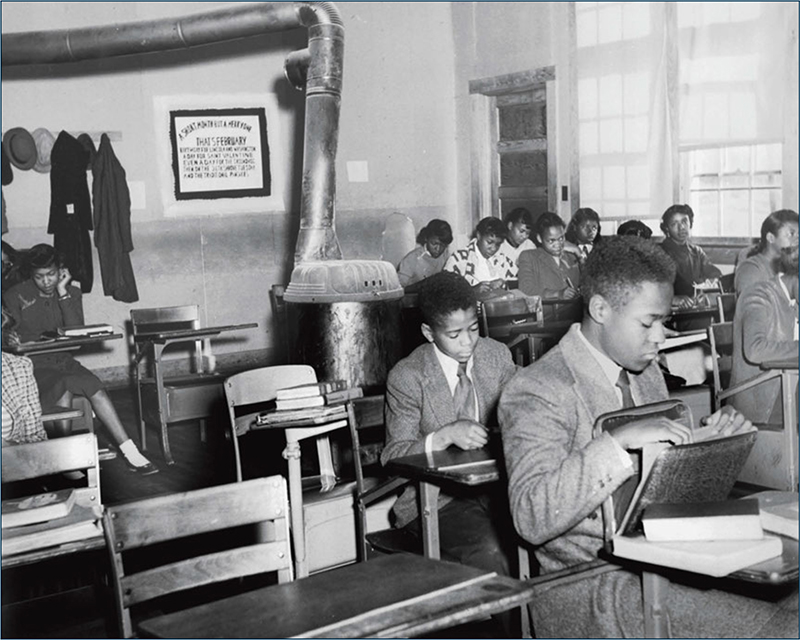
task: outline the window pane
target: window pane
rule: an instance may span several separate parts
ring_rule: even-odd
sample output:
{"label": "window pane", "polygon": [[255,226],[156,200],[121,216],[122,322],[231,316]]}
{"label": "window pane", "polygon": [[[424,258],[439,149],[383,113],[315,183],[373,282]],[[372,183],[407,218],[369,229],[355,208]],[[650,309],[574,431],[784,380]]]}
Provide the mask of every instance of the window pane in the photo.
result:
{"label": "window pane", "polygon": [[780,144],[768,144],[764,145],[756,145],[755,170],[780,170],[782,166],[782,148]]}
{"label": "window pane", "polygon": [[619,166],[617,167],[605,167],[603,171],[603,194],[605,199],[617,199],[621,200],[625,198],[626,194],[625,175],[625,171],[624,167]]}
{"label": "window pane", "polygon": [[611,4],[613,5],[601,7],[598,11],[598,27],[599,35],[598,39],[600,43],[619,42],[622,38],[621,6],[617,4]]}
{"label": "window pane", "polygon": [[744,173],[740,174],[733,174],[723,175],[721,181],[721,185],[723,189],[740,188],[749,188],[750,177],[749,174]]}
{"label": "window pane", "polygon": [[599,168],[590,168],[580,168],[580,177],[581,201],[585,202],[593,200],[601,200],[603,195],[602,192],[602,170]]}
{"label": "window pane", "polygon": [[726,236],[750,236],[750,191],[724,191],[722,194],[722,200],[723,222],[721,231],[721,235]]}
{"label": "window pane", "polygon": [[597,16],[596,11],[582,11],[579,5],[591,3],[576,3],[576,39],[578,48],[593,46],[597,44]]}
{"label": "window pane", "polygon": [[773,187],[780,188],[782,185],[781,174],[778,172],[771,172],[767,173],[758,173],[753,176],[753,187]]}
{"label": "window pane", "polygon": [[600,124],[600,149],[601,153],[617,153],[622,151],[623,147],[623,140],[622,123],[620,119],[603,120]]}
{"label": "window pane", "polygon": [[627,2],[623,4],[622,12],[623,26],[623,38],[627,40],[647,36],[650,32],[650,5],[646,2]]}
{"label": "window pane", "polygon": [[738,172],[744,172],[749,173],[750,169],[750,147],[729,147],[724,150],[724,161],[723,170],[726,174]]}
{"label": "window pane", "polygon": [[599,101],[599,112],[601,117],[616,116],[622,114],[622,76],[618,74],[604,75],[600,78],[598,99]]}
{"label": "window pane", "polygon": [[594,78],[580,80],[578,84],[578,93],[579,97],[578,104],[578,113],[580,119],[590,119],[598,117],[597,104],[597,80]]}
{"label": "window pane", "polygon": [[693,230],[693,234],[697,236],[719,236],[718,216],[719,206],[719,199],[718,192],[696,192],[691,194],[691,200],[690,204],[696,215]]}
{"label": "window pane", "polygon": [[532,152],[528,153],[505,153],[500,155],[500,186],[547,186],[547,159],[546,152]]}
{"label": "window pane", "polygon": [[579,136],[580,152],[582,156],[595,155],[599,153],[598,144],[598,123],[595,121],[591,122],[587,122],[579,124]]}
{"label": "window pane", "polygon": [[546,137],[545,106],[541,103],[534,103],[530,104],[521,104],[498,107],[499,129],[499,141],[525,140]]}
{"label": "window pane", "polygon": [[692,152],[689,155],[694,159],[693,166],[693,173],[700,174],[719,174],[721,165],[720,160],[720,150],[715,148],[713,149],[703,149]]}

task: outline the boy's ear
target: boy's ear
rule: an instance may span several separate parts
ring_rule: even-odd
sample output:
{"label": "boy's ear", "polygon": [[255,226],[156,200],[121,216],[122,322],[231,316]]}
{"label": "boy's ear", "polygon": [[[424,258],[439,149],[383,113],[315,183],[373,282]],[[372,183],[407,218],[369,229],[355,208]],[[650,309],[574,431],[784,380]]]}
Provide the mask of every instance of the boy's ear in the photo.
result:
{"label": "boy's ear", "polygon": [[591,297],[588,306],[588,314],[593,320],[599,324],[605,324],[605,322],[611,309],[609,302],[601,295],[596,294]]}
{"label": "boy's ear", "polygon": [[425,323],[421,323],[421,332],[428,342],[433,343],[434,341],[433,331],[429,325]]}

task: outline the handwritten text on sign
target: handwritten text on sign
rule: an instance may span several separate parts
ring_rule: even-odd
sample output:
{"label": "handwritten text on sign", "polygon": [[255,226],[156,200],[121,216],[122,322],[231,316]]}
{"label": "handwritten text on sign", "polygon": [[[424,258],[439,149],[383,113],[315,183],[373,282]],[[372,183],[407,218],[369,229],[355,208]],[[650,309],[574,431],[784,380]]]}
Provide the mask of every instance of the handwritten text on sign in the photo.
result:
{"label": "handwritten text on sign", "polygon": [[176,191],[179,198],[257,196],[270,195],[269,174],[269,157],[266,142],[265,118],[263,109],[230,109],[216,111],[172,112],[173,159],[176,176]]}

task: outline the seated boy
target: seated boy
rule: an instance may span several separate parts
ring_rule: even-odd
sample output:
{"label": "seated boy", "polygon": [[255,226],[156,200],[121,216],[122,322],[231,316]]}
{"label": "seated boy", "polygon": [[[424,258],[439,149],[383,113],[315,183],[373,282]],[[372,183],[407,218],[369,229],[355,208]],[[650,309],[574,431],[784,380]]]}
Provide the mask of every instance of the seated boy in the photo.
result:
{"label": "seated boy", "polygon": [[509,212],[505,219],[507,230],[506,238],[497,253],[507,256],[512,262],[514,266],[514,278],[516,278],[517,264],[520,253],[525,250],[534,249],[535,245],[530,238],[532,232],[534,227],[533,218],[529,210],[523,207],[518,207]]}
{"label": "seated boy", "polygon": [[556,213],[546,212],[539,217],[536,226],[536,240],[539,248],[522,252],[519,257],[518,266],[519,289],[526,295],[537,295],[545,299],[571,300],[579,296],[578,286],[580,275],[578,263],[574,256],[564,251],[565,241],[565,223]]}
{"label": "seated boy", "polygon": [[676,204],[667,208],[662,216],[661,229],[665,237],[660,246],[675,262],[677,270],[674,286],[674,296],[682,296],[680,302],[685,303],[687,297],[694,297],[694,284],[718,278],[722,275],[720,270],[714,265],[710,261],[702,248],[690,241],[691,234],[694,218],[694,213],[691,207],[685,204]]}
{"label": "seated boy", "polygon": [[[488,427],[495,417],[496,404],[502,389],[516,371],[509,350],[503,345],[490,339],[479,337],[475,294],[464,278],[451,272],[440,272],[422,282],[419,294],[419,306],[423,319],[421,329],[427,341],[395,366],[388,375],[385,407],[386,445],[381,456],[382,463],[401,456],[445,449],[452,445],[465,450],[483,448],[489,441]],[[442,558],[508,575],[508,565],[504,539],[512,530],[502,492],[498,501],[492,500],[486,491],[456,496],[443,489],[440,495],[438,516]],[[415,488],[407,488],[393,506],[394,525],[420,536],[419,512]]]}
{"label": "seated boy", "polygon": [[466,248],[460,249],[451,254],[444,266],[444,270],[463,276],[479,295],[484,296],[504,287],[507,280],[516,276],[516,265],[505,255],[500,253],[499,249],[506,237],[506,226],[499,218],[487,217],[481,220],[476,227],[474,237],[468,244]]}
{"label": "seated boy", "polygon": [[[667,389],[657,363],[658,349],[666,337],[663,323],[670,313],[675,265],[655,244],[637,237],[612,237],[597,245],[587,259],[581,284],[585,308],[583,322],[574,324],[557,346],[521,372],[505,387],[498,408],[508,475],[510,508],[518,534],[533,544],[543,573],[550,573],[595,559],[603,544],[603,522],[599,507],[635,471],[625,450],[637,449],[650,442],[667,441],[675,444],[691,442],[691,430],[670,420],[629,424],[614,433],[592,438],[595,418],[609,411],[668,399]],[[532,603],[537,637],[644,637],[641,577],[633,571],[619,570],[589,577],[542,593]],[[711,589],[703,591],[672,582],[665,612],[673,637],[772,637],[798,633],[796,593],[782,601],[757,600]],[[749,420],[728,406],[706,418],[706,423],[725,435],[752,428]]]}

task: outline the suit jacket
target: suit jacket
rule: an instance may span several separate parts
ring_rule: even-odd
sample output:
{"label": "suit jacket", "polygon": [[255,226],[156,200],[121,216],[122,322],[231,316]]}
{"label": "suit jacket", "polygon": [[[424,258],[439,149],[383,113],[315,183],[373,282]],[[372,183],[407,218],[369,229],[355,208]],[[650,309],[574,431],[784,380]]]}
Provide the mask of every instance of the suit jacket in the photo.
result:
{"label": "suit jacket", "polygon": [[[424,442],[427,435],[457,420],[452,394],[431,343],[425,343],[395,365],[388,375],[385,409],[386,445],[381,455],[382,464],[397,457],[424,452]],[[480,423],[489,427],[495,418],[496,405],[501,391],[517,370],[507,346],[487,338],[479,338],[473,354],[473,385],[477,395]],[[415,488],[409,487],[397,500],[393,508],[398,528],[404,526],[419,515]],[[442,494],[439,500],[440,508],[452,499]]]}
{"label": "suit jacket", "polygon": [[[523,538],[537,546],[534,552],[545,574],[594,559],[603,543],[602,504],[634,471],[625,465],[616,445],[608,434],[593,440],[593,427],[597,416],[621,408],[616,391],[577,332],[579,325],[575,324],[560,342],[541,359],[518,373],[503,391],[498,410],[508,477],[509,503],[516,529]],[[549,591],[534,604],[544,613],[536,619],[537,636],[550,637],[613,637],[636,631],[641,624],[641,604],[635,604],[639,577],[623,572],[616,572]],[[630,374],[631,392],[637,405],[663,400],[669,396],[658,365],[653,363],[640,374]],[[621,620],[630,611],[634,617],[633,627]]]}
{"label": "suit jacket", "polygon": [[[798,316],[798,307],[790,304],[775,275],[769,280],[751,285],[738,300],[734,321],[734,342],[731,381],[732,385],[743,382],[761,373],[760,364],[766,361],[797,356],[799,343],[793,337],[794,325]],[[754,422],[780,424],[782,416],[782,407],[780,401],[780,380],[774,379],[736,394],[730,399],[733,406]]]}
{"label": "suit jacket", "polygon": [[518,258],[518,269],[519,289],[527,295],[535,295],[544,296],[544,289],[559,290],[568,287],[567,278],[571,281],[573,286],[578,287],[580,278],[580,272],[577,261],[570,253],[562,253],[560,264],[558,266],[552,256],[541,248],[531,250],[523,251]]}

